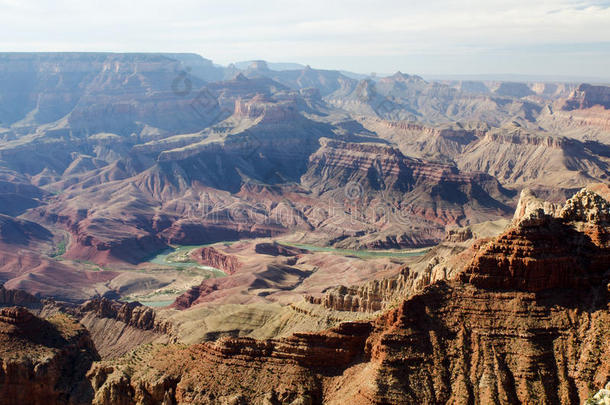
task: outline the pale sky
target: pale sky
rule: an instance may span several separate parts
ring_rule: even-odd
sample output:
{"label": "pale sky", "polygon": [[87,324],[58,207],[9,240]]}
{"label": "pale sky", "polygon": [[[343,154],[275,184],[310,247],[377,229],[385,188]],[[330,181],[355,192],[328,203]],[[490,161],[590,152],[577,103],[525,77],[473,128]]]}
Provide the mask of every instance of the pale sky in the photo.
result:
{"label": "pale sky", "polygon": [[497,74],[502,73],[610,78],[610,0],[485,0],[463,1],[435,0],[412,1],[308,0],[281,1],[267,0],[245,1],[156,1],[0,0],[0,51],[103,51],[126,52],[194,52],[223,65],[237,61],[260,59],[276,62],[297,62],[319,68],[341,69],[364,73],[374,72],[391,73],[398,70],[408,73],[428,75],[441,74]]}

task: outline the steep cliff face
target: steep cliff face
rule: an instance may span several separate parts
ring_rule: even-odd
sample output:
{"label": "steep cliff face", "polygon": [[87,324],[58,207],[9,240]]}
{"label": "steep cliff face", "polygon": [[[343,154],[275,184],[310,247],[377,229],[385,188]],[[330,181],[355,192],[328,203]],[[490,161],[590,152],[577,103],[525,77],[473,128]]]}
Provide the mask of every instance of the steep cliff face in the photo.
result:
{"label": "steep cliff face", "polygon": [[571,95],[565,102],[563,110],[586,109],[598,105],[602,106],[606,109],[610,109],[610,87],[606,86],[597,86],[586,84],[581,84]]}
{"label": "steep cliff face", "polygon": [[212,247],[201,247],[203,248],[196,249],[191,252],[190,256],[200,264],[213,267],[221,270],[229,275],[233,274],[238,270],[241,265],[237,257],[223,253]]}
{"label": "steep cliff face", "polygon": [[[607,231],[608,202],[589,192],[583,191],[567,202],[558,217],[534,214],[522,220],[500,236],[482,244],[461,277],[454,281],[438,281],[383,315],[369,322],[347,323],[323,333],[299,334],[280,340],[227,339],[184,348],[174,347],[159,348],[133,360],[139,372],[127,375],[124,366],[103,364],[91,370],[89,376],[96,391],[96,403],[135,403],[149,396],[161,400],[183,403],[330,403],[378,404],[465,403],[485,404],[532,403],[582,403],[605,385],[610,378],[610,318]],[[495,251],[494,271],[480,257],[492,254],[486,247],[500,245]],[[552,233],[566,239],[553,238]],[[555,261],[551,254],[560,254]]]}
{"label": "steep cliff face", "polygon": [[128,303],[124,302],[112,301],[105,298],[95,298],[81,305],[78,310],[81,314],[92,313],[101,318],[110,318],[124,323],[129,326],[144,330],[154,330],[163,333],[171,334],[171,325],[166,322],[157,320],[155,311],[151,308],[143,305],[137,302]]}
{"label": "steep cliff face", "polygon": [[580,287],[584,289],[600,283],[610,263],[610,234],[608,233],[610,204],[594,192],[583,190],[567,201],[557,217],[546,214],[541,207],[520,219],[516,226],[480,248],[472,262],[460,276],[463,280],[480,287],[495,289],[514,289],[534,292],[552,288]]}
{"label": "steep cliff face", "polygon": [[546,215],[554,215],[559,213],[562,205],[549,202],[537,197],[531,190],[526,188],[521,191],[519,200],[513,217],[513,221],[518,222],[522,219],[542,210]]}
{"label": "steep cliff face", "polygon": [[396,277],[379,280],[373,280],[362,285],[349,287],[341,286],[333,288],[328,291],[321,297],[305,296],[305,298],[309,303],[322,305],[327,308],[339,311],[360,312],[375,312],[385,309],[391,304],[399,301],[419,290],[429,283],[430,279],[430,274],[420,274],[410,271],[408,267],[404,267]]}
{"label": "steep cliff face", "polygon": [[[580,403],[610,378],[608,371],[608,297],[596,301],[574,292],[552,293],[537,295],[516,291],[498,292],[477,288],[469,284],[453,283],[445,284],[441,282],[432,286],[423,293],[403,303],[399,308],[380,319],[378,325],[386,325],[376,338],[369,339],[367,348],[372,360],[377,366],[374,383],[367,386],[355,395],[368,403]],[[604,289],[595,289],[605,295]]]}
{"label": "steep cliff face", "polygon": [[610,377],[608,360],[608,307],[577,293],[535,295],[518,291],[495,292],[456,282],[448,283],[439,282],[374,322],[349,326],[351,332],[332,330],[325,334],[297,335],[281,342],[228,339],[185,349],[168,347],[130,365],[141,371],[128,377],[121,366],[103,365],[93,368],[89,375],[97,392],[97,403],[134,403],[150,395],[160,401],[165,398],[182,403],[212,404],[236,398],[246,403],[257,403],[268,399],[284,403],[306,400],[310,403],[407,404],[430,403],[580,403],[601,388]]}
{"label": "steep cliff face", "polygon": [[0,306],[10,306],[33,307],[38,307],[42,305],[41,300],[30,294],[24,291],[20,290],[6,289],[4,285],[0,285]]}
{"label": "steep cliff face", "polygon": [[[265,399],[273,403],[319,403],[321,396],[319,382],[309,369],[342,369],[361,355],[370,327],[369,323],[343,323],[338,327],[322,333],[299,333],[284,339],[260,341],[244,338],[225,338],[213,343],[191,346],[182,350],[171,347],[164,349],[154,348],[135,356],[135,375],[127,376],[125,367],[105,362],[93,367],[88,375],[96,392],[93,404],[125,403],[133,405],[148,397],[157,402],[210,404],[219,403],[264,403]],[[143,365],[153,356],[159,359],[151,369]],[[236,372],[240,373],[239,378],[234,378]],[[173,364],[167,363],[170,358]]]}
{"label": "steep cliff face", "polygon": [[128,303],[109,300],[105,298],[95,298],[74,309],[66,309],[77,318],[82,325],[86,327],[100,355],[104,359],[120,357],[139,346],[150,343],[165,343],[175,341],[172,324],[168,321],[159,319],[157,314],[152,308],[144,306],[137,302]]}
{"label": "steep cliff face", "polygon": [[486,179],[479,173],[462,173],[452,166],[420,161],[406,157],[396,148],[386,146],[382,144],[360,144],[322,139],[320,149],[310,157],[310,168],[304,177],[313,184],[316,175],[323,175],[322,180],[339,182],[342,186],[349,181],[363,181],[363,187],[375,189],[382,189],[404,191],[412,190],[419,183],[467,183]]}
{"label": "steep cliff face", "polygon": [[23,404],[86,404],[91,402],[93,392],[90,385],[84,377],[92,362],[100,359],[87,331],[65,315],[56,315],[45,321],[31,314],[27,309],[20,307],[0,308],[0,404],[12,405]]}
{"label": "steep cliff face", "polygon": [[[302,183],[324,197],[353,204],[373,207],[367,214],[376,218],[397,216],[393,222],[427,220],[444,225],[469,221],[480,222],[490,218],[494,215],[502,215],[510,209],[504,203],[510,200],[510,193],[502,188],[494,178],[479,172],[462,172],[453,166],[423,161],[406,157],[396,148],[378,144],[359,144],[323,139],[321,148],[310,157],[309,169],[302,179]],[[476,217],[471,217],[471,204],[486,208],[477,211]]]}

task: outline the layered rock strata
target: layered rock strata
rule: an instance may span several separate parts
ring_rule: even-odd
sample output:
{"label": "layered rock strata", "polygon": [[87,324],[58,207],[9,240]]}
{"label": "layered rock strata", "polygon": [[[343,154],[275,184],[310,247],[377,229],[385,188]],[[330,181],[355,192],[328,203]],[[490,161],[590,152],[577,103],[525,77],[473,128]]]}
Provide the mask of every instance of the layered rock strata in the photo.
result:
{"label": "layered rock strata", "polygon": [[96,403],[138,403],[149,396],[159,401],[206,404],[219,403],[343,403],[366,404],[475,403],[582,403],[605,385],[610,378],[610,324],[607,222],[608,203],[595,194],[584,190],[568,201],[558,216],[549,216],[538,210],[497,237],[474,248],[473,257],[458,280],[435,282],[373,321],[343,324],[326,332],[293,335],[287,339],[259,341],[233,338],[187,347],[166,347],[136,361],[139,372],[127,375],[120,365],[99,365],[88,374],[97,392]]}
{"label": "layered rock strata", "polygon": [[502,289],[515,289],[535,292],[551,288],[565,288],[569,287],[586,289],[599,284],[608,270],[610,261],[609,204],[600,196],[590,191],[582,190],[567,202],[557,216],[547,215],[542,207],[521,218],[513,228],[481,247],[470,264],[460,276],[462,280],[483,288]]}
{"label": "layered rock strata", "polygon": [[361,312],[375,312],[386,308],[389,304],[394,303],[416,291],[422,288],[429,283],[429,274],[423,275],[410,271],[409,267],[404,267],[396,277],[378,280],[373,280],[359,286],[353,286],[349,287],[343,286],[332,288],[321,297],[305,296],[305,300],[310,303],[315,304],[322,305],[326,308],[338,311]]}
{"label": "layered rock strata", "polygon": [[191,252],[190,256],[200,264],[213,267],[221,270],[229,275],[233,274],[241,267],[241,263],[237,257],[223,253],[212,247],[201,247],[203,248],[196,249]]}

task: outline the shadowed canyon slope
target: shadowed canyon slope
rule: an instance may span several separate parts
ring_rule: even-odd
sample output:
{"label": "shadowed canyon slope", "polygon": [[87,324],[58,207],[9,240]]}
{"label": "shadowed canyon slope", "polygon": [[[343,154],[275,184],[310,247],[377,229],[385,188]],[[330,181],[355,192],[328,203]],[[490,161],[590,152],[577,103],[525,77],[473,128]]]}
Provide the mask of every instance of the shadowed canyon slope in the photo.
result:
{"label": "shadowed canyon slope", "polygon": [[88,404],[92,393],[91,386],[84,377],[87,370],[99,357],[86,329],[63,314],[54,315],[47,320],[39,318],[22,307],[0,308],[0,390],[0,404]]}

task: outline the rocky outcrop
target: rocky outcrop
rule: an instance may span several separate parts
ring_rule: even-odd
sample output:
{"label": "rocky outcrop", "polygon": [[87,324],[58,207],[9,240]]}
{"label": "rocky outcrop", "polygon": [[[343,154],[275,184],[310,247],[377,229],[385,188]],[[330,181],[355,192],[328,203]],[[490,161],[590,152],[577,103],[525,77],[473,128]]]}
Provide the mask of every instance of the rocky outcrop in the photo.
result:
{"label": "rocky outcrop", "polygon": [[464,228],[455,228],[446,230],[445,241],[457,243],[468,241],[474,237],[472,230],[466,227]]}
{"label": "rocky outcrop", "polygon": [[0,321],[7,325],[20,325],[25,324],[32,321],[34,317],[26,308],[17,306],[18,307],[9,307],[0,309]]}
{"label": "rocky outcrop", "polygon": [[269,123],[280,122],[290,120],[299,120],[298,110],[294,100],[287,100],[280,103],[274,102],[270,100],[266,100],[264,96],[260,94],[249,100],[237,99],[235,103],[234,115],[251,119],[255,119],[260,118],[260,123]]}
{"label": "rocky outcrop", "polygon": [[565,102],[563,108],[565,110],[586,109],[598,105],[602,106],[606,109],[610,109],[610,87],[606,86],[596,86],[588,84],[581,84],[571,95]]}
{"label": "rocky outcrop", "polygon": [[168,321],[159,319],[154,309],[142,305],[136,302],[128,303],[113,301],[103,298],[96,298],[85,303],[75,309],[68,309],[87,329],[101,357],[107,359],[117,358],[142,345],[153,343],[164,343],[173,342],[177,340],[173,333],[173,325]]}
{"label": "rocky outcrop", "polygon": [[541,295],[514,291],[500,292],[480,289],[468,284],[438,282],[378,320],[377,325],[382,329],[377,337],[369,339],[367,346],[373,363],[379,365],[372,388],[365,388],[355,396],[363,399],[363,403],[562,403],[580,403],[608,380],[608,347],[602,343],[607,339],[608,308],[605,303],[586,298],[586,294],[578,295],[578,301],[572,293],[548,293]]}
{"label": "rocky outcrop", "polygon": [[[215,342],[190,346],[182,352],[176,352],[175,348],[154,352],[152,356],[159,358],[163,364],[168,356],[175,357],[176,363],[170,372],[148,379],[158,371],[131,365],[136,374],[128,375],[125,367],[102,363],[92,368],[88,375],[96,392],[94,404],[122,403],[127,404],[139,403],[145,398],[151,398],[159,403],[197,403],[202,404],[225,403],[252,403],[251,388],[259,399],[268,395],[273,403],[301,403],[298,399],[319,402],[320,394],[308,369],[344,368],[360,356],[371,327],[370,323],[346,323],[322,333],[298,333],[283,339],[261,341],[245,338],[224,338]],[[221,378],[228,377],[238,369],[244,372],[238,379],[228,378],[221,383]],[[251,367],[259,369],[266,378],[261,380],[259,373],[250,373]],[[293,386],[295,377],[299,380],[298,386]]]}
{"label": "rocky outcrop", "polygon": [[204,297],[218,290],[218,285],[214,283],[210,284],[204,282],[199,285],[192,287],[184,293],[177,297],[173,304],[169,307],[181,310],[187,309],[196,304],[200,298]]}
{"label": "rocky outcrop", "polygon": [[11,289],[6,289],[3,284],[0,284],[0,306],[16,306],[33,308],[34,307],[40,307],[42,304],[41,300],[34,296],[26,292],[21,290]]}
{"label": "rocky outcrop", "polygon": [[100,318],[110,318],[121,322],[132,327],[143,330],[150,330],[164,334],[171,334],[171,324],[165,321],[161,321],[156,318],[156,312],[151,308],[143,305],[138,302],[122,302],[109,300],[105,298],[95,298],[81,305],[78,309],[78,313],[82,315],[91,313]]}
{"label": "rocky outcrop", "polygon": [[[320,171],[324,171],[327,178],[348,179],[359,179],[359,177],[369,176],[369,180],[362,185],[368,185],[373,188],[407,191],[415,187],[416,183],[452,182],[461,183],[467,183],[486,179],[481,173],[462,173],[452,166],[415,160],[404,156],[398,149],[380,144],[363,144],[349,143],[327,139],[321,139],[321,147],[310,159],[310,168],[307,176],[311,176]],[[346,171],[343,176],[333,176],[341,171]]]}
{"label": "rocky outcrop", "polygon": [[321,333],[296,333],[286,338],[259,341],[248,338],[224,338],[212,343],[203,344],[201,348],[212,356],[225,359],[238,358],[246,364],[250,361],[264,362],[269,361],[285,362],[307,367],[344,367],[351,363],[359,354],[364,347],[364,343],[370,329],[370,323],[344,322],[337,327]]}
{"label": "rocky outcrop", "polygon": [[598,195],[583,189],[567,202],[557,217],[545,213],[543,208],[539,208],[519,220],[516,226],[481,247],[470,264],[460,276],[461,279],[482,288],[499,289],[515,289],[535,292],[551,288],[565,288],[570,287],[586,289],[601,282],[610,262],[610,243],[609,224],[610,204]]}
{"label": "rocky outcrop", "polygon": [[443,242],[430,249],[416,261],[400,267],[399,272],[396,276],[368,281],[362,284],[348,287],[340,286],[326,289],[323,294],[303,296],[307,302],[337,311],[362,312],[375,312],[393,307],[399,302],[419,292],[431,283],[440,280],[452,279],[463,270],[483,243],[500,234],[510,222],[508,219],[477,224],[462,228],[449,229]]}
{"label": "rocky outcrop", "polygon": [[98,366],[89,375],[97,392],[98,404],[121,403],[134,404],[149,395],[159,401],[165,398],[180,403],[214,404],[237,395],[245,403],[258,403],[270,397],[287,404],[306,397],[310,403],[407,404],[432,403],[580,403],[595,393],[608,380],[608,347],[602,343],[608,340],[608,308],[591,299],[592,290],[576,296],[572,293],[538,295],[518,291],[496,292],[457,282],[438,282],[375,321],[349,325],[350,334],[333,330],[325,333],[298,335],[279,341],[255,341],[248,339],[227,339],[186,348],[168,347],[129,366],[138,372],[129,375],[122,366]]}
{"label": "rocky outcrop", "polygon": [[308,250],[292,246],[284,245],[278,243],[274,241],[270,243],[259,243],[255,245],[255,253],[262,254],[274,256],[295,256],[308,253]]}
{"label": "rocky outcrop", "polygon": [[241,263],[237,257],[224,253],[212,247],[201,247],[203,248],[196,249],[191,252],[190,256],[199,263],[203,265],[213,267],[221,270],[228,275],[234,274],[241,267]]}
{"label": "rocky outcrop", "polygon": [[423,275],[410,271],[408,267],[404,267],[396,277],[370,281],[362,285],[349,287],[341,286],[332,288],[321,297],[305,296],[306,301],[313,304],[323,305],[326,308],[338,311],[361,312],[375,312],[388,308],[389,305],[397,302],[422,288],[429,283],[429,274]]}
{"label": "rocky outcrop", "polygon": [[552,203],[537,197],[530,189],[526,188],[521,191],[521,192],[517,206],[513,218],[516,224],[522,219],[531,216],[532,214],[541,210],[548,215],[553,215],[559,212],[561,205]]}
{"label": "rocky outcrop", "polygon": [[585,405],[607,405],[610,401],[610,382],[607,383],[604,389],[602,389],[598,392],[591,398],[587,400],[584,404]]}
{"label": "rocky outcrop", "polygon": [[585,188],[581,190],[568,200],[562,208],[558,216],[565,221],[572,222],[585,223],[596,226],[602,226],[610,224],[610,203],[598,194]]}
{"label": "rocky outcrop", "polygon": [[46,320],[40,319],[22,307],[0,308],[0,404],[5,405],[30,404],[89,404],[93,396],[91,386],[85,378],[85,374],[93,362],[99,358],[87,331],[68,317],[58,314]]}
{"label": "rocky outcrop", "polygon": [[[379,144],[350,143],[326,139],[322,139],[320,149],[310,157],[310,164],[307,172],[302,178],[302,183],[324,197],[346,204],[370,206],[370,210],[363,213],[377,220],[384,219],[391,223],[404,225],[403,220],[412,223],[423,220],[443,225],[458,224],[465,217],[474,222],[481,222],[505,214],[509,209],[504,203],[510,200],[509,192],[501,187],[495,179],[488,175],[478,172],[462,172],[454,166],[415,159],[404,156],[397,148]],[[476,219],[470,217],[471,210],[465,208],[471,204],[475,204],[486,209],[479,210]]]}

